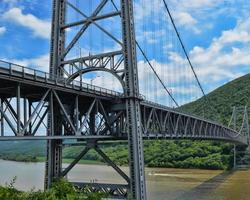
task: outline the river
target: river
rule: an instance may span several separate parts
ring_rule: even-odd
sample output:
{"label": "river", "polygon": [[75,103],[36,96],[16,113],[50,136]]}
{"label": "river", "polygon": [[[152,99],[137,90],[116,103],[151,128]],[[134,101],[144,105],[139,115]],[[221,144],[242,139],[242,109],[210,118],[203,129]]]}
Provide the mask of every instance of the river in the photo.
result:
{"label": "river", "polygon": [[[148,168],[145,170],[147,182],[148,196],[148,200],[250,200],[250,171],[235,171],[230,172],[206,170],[180,169]],[[44,163],[27,163],[7,161],[0,160],[0,184],[4,184],[9,181],[15,176],[17,176],[16,184],[15,185],[18,189],[25,190],[29,190],[33,188],[39,189],[43,189]],[[77,165],[68,176],[68,179],[74,181],[89,181],[94,180],[101,183],[124,183],[118,175],[109,166],[89,165]],[[128,168],[122,168],[127,172]]]}

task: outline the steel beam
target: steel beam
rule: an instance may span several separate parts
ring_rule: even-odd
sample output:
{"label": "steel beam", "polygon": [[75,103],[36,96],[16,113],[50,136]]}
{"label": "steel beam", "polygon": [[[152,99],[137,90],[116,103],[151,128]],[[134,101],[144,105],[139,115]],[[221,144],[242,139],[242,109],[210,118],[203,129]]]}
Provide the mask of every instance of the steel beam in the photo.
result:
{"label": "steel beam", "polygon": [[[39,113],[37,113],[37,112],[44,102],[45,98],[47,98],[48,94],[49,94],[50,90],[49,90],[47,91],[46,92],[36,107],[30,117],[27,122],[25,122],[23,130],[23,134],[25,132],[29,125],[31,123],[35,116],[36,114],[38,117]],[[25,99],[24,101],[26,101]]]}
{"label": "steel beam", "polygon": [[[15,127],[11,121],[6,114],[2,106],[1,106],[0,110],[2,118],[2,119],[6,119],[5,120],[8,124],[15,135],[16,136],[18,136],[18,133]],[[4,136],[4,133],[3,134]]]}
{"label": "steel beam", "polygon": [[67,175],[70,170],[83,158],[83,156],[87,154],[90,149],[88,146],[86,147],[82,150],[82,151],[69,165],[66,169],[65,168],[63,172],[62,170],[61,176],[63,176],[63,177]]}
{"label": "steel beam", "polygon": [[115,170],[120,176],[126,180],[129,185],[130,181],[130,180],[128,176],[113,162],[101,149],[97,146],[94,148],[99,155],[101,155],[102,158],[114,169],[115,169]]}
{"label": "steel beam", "polygon": [[[73,47],[79,39],[89,26],[90,26],[91,22],[90,21],[87,23],[85,23],[75,36],[70,43],[65,49],[62,55],[61,59],[64,59],[69,52]],[[95,17],[99,14],[102,9],[106,4],[109,1],[107,0],[102,0],[101,2],[95,10],[90,17],[91,18]],[[65,12],[61,14],[64,15],[64,18],[66,14]],[[65,2],[65,0],[64,0],[64,4]]]}
{"label": "steel beam", "polygon": [[133,1],[129,0],[121,0],[121,8],[122,12],[121,16],[124,51],[125,79],[125,91],[127,115],[128,136],[129,148],[130,180],[131,178],[130,187],[130,191],[132,199],[139,200],[143,200],[147,199],[146,194],[146,187],[144,165],[144,159],[143,150],[141,118],[140,103],[140,98],[137,66],[136,51],[135,34],[133,14]]}
{"label": "steel beam", "polygon": [[[50,64],[50,78],[54,76],[62,76],[62,73],[60,72],[61,60],[62,55],[65,50],[65,30],[60,28],[65,24],[66,18],[66,0],[53,0],[52,17],[51,37]],[[45,188],[49,188],[54,178],[56,178],[60,176],[62,168],[62,153],[61,140],[49,140],[47,143],[47,158],[46,163],[45,184]],[[61,119],[59,106],[55,102],[53,92],[50,92],[49,108],[48,119],[47,132],[47,136],[56,136],[54,135],[62,136],[62,119]]]}
{"label": "steel beam", "polygon": [[[4,135],[4,117],[1,111],[0,120],[1,118],[0,124],[1,122],[1,137],[5,136]],[[4,111],[3,102],[2,97],[0,100],[0,110],[3,111]]]}
{"label": "steel beam", "polygon": [[[90,19],[93,21],[96,21],[112,17],[119,16],[120,16],[121,12],[119,11],[114,11],[116,12],[107,13],[109,14],[105,14],[98,16],[96,16]],[[61,27],[63,29],[69,28],[85,24],[90,20],[86,19],[85,20],[81,20],[79,21],[66,24]],[[69,2],[68,5],[72,5],[74,7],[76,7],[71,4]]]}
{"label": "steel beam", "polygon": [[20,106],[21,106],[20,102],[21,96],[20,89],[20,85],[18,82],[16,90],[16,99],[17,115],[17,134],[20,135],[21,133],[21,115]]}

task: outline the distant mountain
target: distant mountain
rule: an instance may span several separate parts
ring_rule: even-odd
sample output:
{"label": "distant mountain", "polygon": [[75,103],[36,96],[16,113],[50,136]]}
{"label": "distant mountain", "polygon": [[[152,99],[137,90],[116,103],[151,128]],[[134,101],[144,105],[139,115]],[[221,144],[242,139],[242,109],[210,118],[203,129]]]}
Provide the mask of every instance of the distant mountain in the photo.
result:
{"label": "distant mountain", "polygon": [[[232,145],[228,144],[221,144],[217,142],[199,141],[192,141],[187,140],[183,141],[148,141],[144,142],[145,152],[145,162],[147,166],[154,167],[167,167],[190,168],[226,169],[230,167],[232,163]],[[179,109],[201,116],[205,115],[205,118],[215,119],[227,126],[232,113],[233,106],[248,106],[248,111],[250,111],[250,74],[249,74],[232,81],[218,88],[207,95],[207,101],[203,98],[183,106]],[[22,142],[0,142],[0,158],[15,160],[36,161],[42,159],[37,159],[37,157],[44,157],[46,154],[46,141],[28,141]],[[119,165],[126,165],[128,162],[127,149],[127,145],[110,145],[103,147],[105,152]],[[69,159],[74,159],[83,147],[70,147],[64,149],[63,154],[64,158]],[[90,160],[97,160],[101,162],[103,161],[93,150],[90,153],[86,155],[85,159]]]}

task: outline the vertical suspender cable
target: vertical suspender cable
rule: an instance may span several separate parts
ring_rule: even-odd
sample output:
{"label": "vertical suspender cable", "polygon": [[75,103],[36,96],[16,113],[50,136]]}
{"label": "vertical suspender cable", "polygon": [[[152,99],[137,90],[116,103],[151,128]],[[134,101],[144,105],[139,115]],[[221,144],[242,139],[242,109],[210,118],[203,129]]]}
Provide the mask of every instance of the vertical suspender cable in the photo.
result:
{"label": "vertical suspender cable", "polygon": [[[179,107],[179,105],[171,93],[163,82],[154,68],[149,60],[147,56],[137,41],[136,40],[136,45],[138,48],[140,52],[141,52],[147,63],[150,67],[154,73],[157,78],[160,82],[164,89],[168,94],[173,101],[176,106]],[[114,1],[111,1],[114,6],[118,12],[118,9],[116,5],[115,6]]]}
{"label": "vertical suspender cable", "polygon": [[169,16],[173,26],[178,38],[183,50],[186,57],[191,68],[193,73],[200,88],[204,96],[206,96],[206,95],[204,91],[200,82],[196,73],[189,57],[187,53],[186,49],[182,40],[176,26],[171,14],[167,4],[165,0],[163,0],[165,7]]}
{"label": "vertical suspender cable", "polygon": [[[202,93],[205,100],[212,109],[213,109],[215,108],[211,106],[209,100],[206,95],[202,86],[195,71],[190,59],[183,42],[178,31],[172,16],[170,11],[166,2],[166,0],[163,0],[163,2],[169,17],[173,26],[179,41],[181,45],[185,55],[186,59],[187,59],[193,73],[200,89]],[[205,105],[203,105],[203,109],[205,109]]]}

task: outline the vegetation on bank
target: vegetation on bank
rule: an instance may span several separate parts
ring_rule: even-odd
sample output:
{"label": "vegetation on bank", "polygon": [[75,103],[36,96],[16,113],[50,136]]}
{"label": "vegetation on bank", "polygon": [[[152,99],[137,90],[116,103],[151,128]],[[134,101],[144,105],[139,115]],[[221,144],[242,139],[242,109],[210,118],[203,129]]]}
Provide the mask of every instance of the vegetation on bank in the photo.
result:
{"label": "vegetation on bank", "polygon": [[90,193],[86,190],[80,190],[76,188],[70,183],[63,179],[60,179],[55,181],[50,189],[45,191],[40,191],[42,190],[36,191],[32,190],[28,192],[18,191],[14,186],[14,185],[16,178],[14,178],[9,184],[4,187],[0,185],[0,199],[3,200],[100,200],[106,197],[106,195],[101,193]]}
{"label": "vegetation on bank", "polygon": [[[231,144],[226,144],[214,143],[206,141],[198,141],[194,142],[186,140],[180,141],[169,141],[144,141],[145,159],[145,165],[149,167],[185,168],[215,169],[226,169],[231,167],[233,158],[231,151]],[[124,166],[128,165],[128,152],[127,145],[123,144],[124,145],[118,144],[120,145],[106,145],[101,147],[104,151],[116,164]],[[45,160],[45,153],[39,153],[41,157],[37,157],[34,155],[30,155],[30,153],[24,152],[20,148],[20,152],[13,153],[5,155],[3,150],[0,154],[0,158],[9,160],[30,162],[43,161]],[[79,153],[84,147],[68,147],[63,150],[63,163],[68,163],[72,161]],[[92,149],[79,163],[86,164],[103,164],[104,162],[102,158]],[[26,149],[31,148],[32,144],[29,143],[25,145]],[[44,145],[45,150],[45,144],[40,143],[40,145]],[[21,146],[24,146],[24,144],[17,144]],[[15,148],[16,152],[19,149]],[[35,144],[38,145],[39,143]]]}
{"label": "vegetation on bank", "polygon": [[[145,159],[145,164],[149,167],[162,167],[185,168],[220,169],[226,169],[232,167],[232,145],[223,143],[203,141],[193,141],[144,141]],[[227,126],[232,113],[233,106],[247,106],[249,114],[250,112],[249,100],[250,94],[250,75],[246,75],[231,82],[219,88],[207,95],[207,101],[203,98],[197,100],[197,101],[184,105],[180,109],[190,113],[205,117],[206,118],[218,121]],[[45,148],[46,143],[41,141],[33,141],[31,142],[17,142],[13,144],[13,142],[4,142],[0,143],[0,158],[8,160],[34,162],[39,161],[43,161],[46,155]],[[113,161],[119,165],[128,165],[128,153],[126,145],[116,144],[118,145],[106,145],[102,147],[104,151]],[[64,149],[63,153],[64,161],[69,162],[76,157],[83,147],[69,147]],[[80,163],[103,163],[103,161],[97,153],[91,150],[84,158],[85,161],[81,160]],[[210,104],[206,104],[208,100]],[[239,117],[240,122],[241,117]]]}

